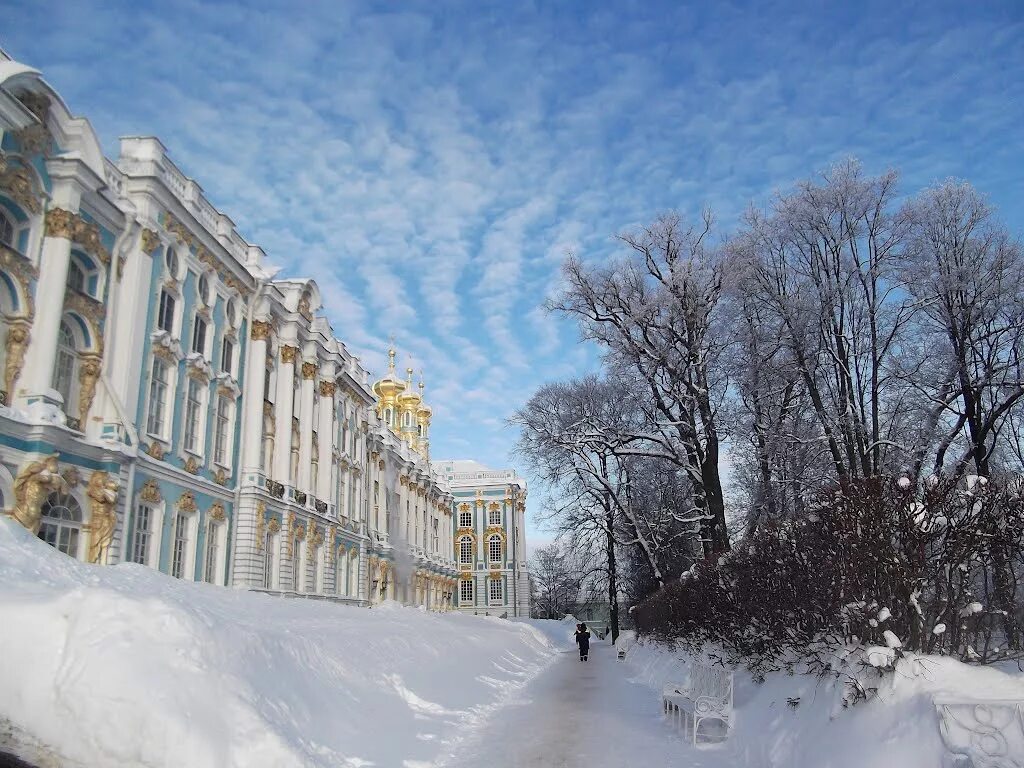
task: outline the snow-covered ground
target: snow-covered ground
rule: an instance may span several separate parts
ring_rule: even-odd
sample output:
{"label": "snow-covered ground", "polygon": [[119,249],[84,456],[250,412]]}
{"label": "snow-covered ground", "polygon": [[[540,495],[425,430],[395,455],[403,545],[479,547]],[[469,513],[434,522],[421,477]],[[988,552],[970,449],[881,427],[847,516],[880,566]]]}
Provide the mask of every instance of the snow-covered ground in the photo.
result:
{"label": "snow-covered ground", "polygon": [[694,749],[660,717],[660,692],[664,682],[685,680],[687,661],[658,645],[634,644],[625,662],[616,661],[613,647],[595,639],[589,662],[579,662],[572,639],[575,619],[543,622],[432,614],[392,604],[366,609],[279,598],[175,580],[140,566],[95,567],[64,557],[8,520],[0,521],[0,752],[13,746],[37,765],[220,768],[360,767],[413,768],[484,764],[498,768],[937,768],[944,760],[932,695],[1024,699],[1024,676],[1013,670],[979,669],[941,658],[906,659],[873,700],[842,709],[842,683],[779,673],[757,685],[745,671],[736,672],[734,729],[725,743]]}
{"label": "snow-covered ground", "polygon": [[7,519],[1,519],[0,534],[0,750],[13,740],[38,764],[73,766],[188,766],[194,768],[321,766],[412,768],[431,765],[483,722],[486,715],[551,662],[557,653],[543,634],[528,625],[481,617],[438,615],[393,605],[364,609],[273,597],[171,579],[139,565],[91,566],[66,558]]}
{"label": "snow-covered ground", "polygon": [[[760,685],[744,670],[734,673],[734,726],[726,743],[694,748],[686,744],[682,749],[693,757],[689,765],[711,768],[938,768],[946,763],[933,696],[966,699],[1000,699],[1024,700],[1024,677],[1014,664],[1002,670],[969,666],[947,657],[908,657],[900,661],[894,674],[880,682],[875,698],[843,708],[844,683],[834,680],[820,680],[808,675],[771,674]],[[635,681],[645,686],[652,696],[658,696],[666,682],[685,682],[689,657],[655,644],[638,643],[629,650],[626,662]],[[864,681],[871,681],[871,673],[865,672]],[[1024,762],[1024,753],[1014,757]]]}

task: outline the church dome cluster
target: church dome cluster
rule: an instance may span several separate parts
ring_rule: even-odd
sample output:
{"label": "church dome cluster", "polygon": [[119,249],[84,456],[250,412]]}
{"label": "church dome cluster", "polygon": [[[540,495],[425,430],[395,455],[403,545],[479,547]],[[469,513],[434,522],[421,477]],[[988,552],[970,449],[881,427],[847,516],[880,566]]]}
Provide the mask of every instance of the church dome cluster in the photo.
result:
{"label": "church dome cluster", "polygon": [[414,450],[425,458],[429,460],[429,432],[433,409],[424,401],[425,384],[422,375],[417,386],[413,384],[413,367],[406,368],[406,380],[400,379],[396,372],[396,351],[393,343],[388,352],[388,372],[373,385],[373,391],[377,399],[377,413],[387,427]]}

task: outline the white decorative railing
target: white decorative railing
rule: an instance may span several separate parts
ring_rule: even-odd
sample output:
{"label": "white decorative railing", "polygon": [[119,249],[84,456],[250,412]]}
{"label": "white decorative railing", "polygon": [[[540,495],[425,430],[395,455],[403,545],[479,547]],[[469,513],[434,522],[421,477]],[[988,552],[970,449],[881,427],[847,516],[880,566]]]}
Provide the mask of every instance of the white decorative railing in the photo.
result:
{"label": "white decorative railing", "polygon": [[975,700],[944,698],[934,698],[933,702],[939,717],[939,727],[943,742],[954,758],[946,761],[949,766],[970,766],[974,768],[1024,768],[1024,700]]}

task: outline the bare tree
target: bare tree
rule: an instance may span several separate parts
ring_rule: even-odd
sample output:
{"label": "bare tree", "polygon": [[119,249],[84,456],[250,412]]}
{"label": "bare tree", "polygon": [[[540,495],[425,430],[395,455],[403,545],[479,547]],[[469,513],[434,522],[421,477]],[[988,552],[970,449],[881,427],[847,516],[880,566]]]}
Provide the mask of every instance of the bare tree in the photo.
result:
{"label": "bare tree", "polygon": [[722,291],[722,277],[717,253],[705,244],[713,222],[709,212],[698,226],[684,226],[677,215],[666,215],[639,231],[618,236],[632,254],[606,267],[585,265],[579,258],[570,257],[563,268],[568,287],[550,307],[577,319],[585,338],[596,341],[605,349],[610,366],[629,370],[644,387],[646,398],[640,402],[647,415],[641,430],[629,436],[630,447],[619,452],[668,458],[686,471],[692,484],[694,512],[703,517],[707,553],[729,550],[719,463],[720,455],[719,405],[728,385],[715,363],[728,341],[711,332]]}

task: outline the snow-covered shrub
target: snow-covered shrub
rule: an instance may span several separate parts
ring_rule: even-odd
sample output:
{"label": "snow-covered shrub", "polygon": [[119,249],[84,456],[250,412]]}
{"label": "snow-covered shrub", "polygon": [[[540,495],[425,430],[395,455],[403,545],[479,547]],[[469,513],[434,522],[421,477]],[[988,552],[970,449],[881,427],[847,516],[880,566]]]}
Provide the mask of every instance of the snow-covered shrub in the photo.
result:
{"label": "snow-covered shrub", "polygon": [[639,633],[698,647],[711,643],[723,648],[732,658],[762,672],[777,668],[784,659],[800,659],[819,672],[831,668],[835,649],[842,645],[888,649],[893,655],[909,651],[950,655],[980,663],[1023,656],[1022,620],[1024,561],[1024,501],[1005,484],[993,480],[968,487],[946,480],[925,483],[921,489],[882,477],[830,488],[819,495],[806,519],[767,522],[748,542],[726,557],[709,559],[695,567],[690,578],[669,585],[638,606],[633,616]]}

